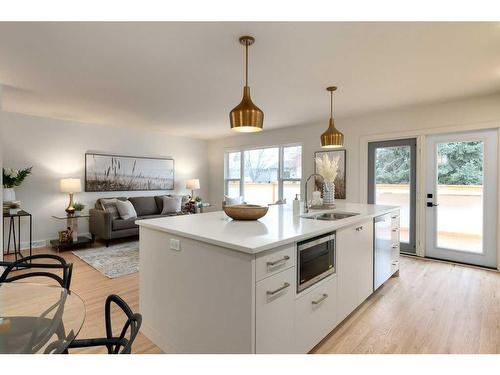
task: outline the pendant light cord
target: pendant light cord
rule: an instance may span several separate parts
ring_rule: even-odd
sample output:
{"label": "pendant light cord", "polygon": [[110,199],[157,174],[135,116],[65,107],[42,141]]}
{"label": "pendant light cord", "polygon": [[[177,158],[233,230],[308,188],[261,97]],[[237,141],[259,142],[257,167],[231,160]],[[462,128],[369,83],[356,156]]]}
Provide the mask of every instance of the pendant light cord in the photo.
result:
{"label": "pendant light cord", "polygon": [[248,86],[248,42],[246,42],[245,45],[245,56],[246,60],[245,77],[245,86]]}
{"label": "pendant light cord", "polygon": [[331,114],[330,118],[333,118],[333,91],[329,92],[331,93]]}

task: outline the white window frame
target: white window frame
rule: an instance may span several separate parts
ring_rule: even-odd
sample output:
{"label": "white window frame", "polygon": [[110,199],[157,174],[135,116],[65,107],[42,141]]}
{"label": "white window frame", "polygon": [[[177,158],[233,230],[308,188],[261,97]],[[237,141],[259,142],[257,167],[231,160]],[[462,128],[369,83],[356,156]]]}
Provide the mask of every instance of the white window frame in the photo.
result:
{"label": "white window frame", "polygon": [[[239,181],[240,196],[242,196],[245,200],[244,187],[244,151],[267,149],[274,148],[279,148],[278,173],[278,199],[282,201],[283,197],[284,182],[301,182],[301,178],[284,178],[283,175],[284,149],[288,147],[294,147],[301,146],[301,175],[303,170],[303,145],[300,143],[293,143],[291,144],[276,145],[236,149],[226,150],[224,154],[224,194],[228,195],[228,184],[232,181]],[[228,160],[228,156],[233,153],[240,153],[240,174],[239,178],[227,178],[229,165]],[[302,186],[300,186],[301,192],[302,196]]]}

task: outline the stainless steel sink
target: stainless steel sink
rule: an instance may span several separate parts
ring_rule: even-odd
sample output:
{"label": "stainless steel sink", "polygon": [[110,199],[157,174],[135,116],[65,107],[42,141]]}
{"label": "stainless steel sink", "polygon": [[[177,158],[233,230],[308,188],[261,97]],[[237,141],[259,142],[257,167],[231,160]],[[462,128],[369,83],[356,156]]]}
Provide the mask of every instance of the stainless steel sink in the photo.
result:
{"label": "stainless steel sink", "polygon": [[302,217],[308,219],[321,220],[332,221],[339,220],[354,216],[359,215],[359,213],[343,212],[328,212],[330,213],[326,213],[310,216],[304,216]]}

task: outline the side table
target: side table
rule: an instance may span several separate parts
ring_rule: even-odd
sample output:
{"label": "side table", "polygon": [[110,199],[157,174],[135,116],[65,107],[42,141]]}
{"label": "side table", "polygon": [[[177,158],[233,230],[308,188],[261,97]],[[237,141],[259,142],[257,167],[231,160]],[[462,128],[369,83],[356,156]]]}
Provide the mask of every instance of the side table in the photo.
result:
{"label": "side table", "polygon": [[70,229],[75,233],[73,241],[66,243],[62,243],[57,239],[50,241],[50,244],[59,251],[69,250],[85,246],[91,243],[92,239],[88,237],[78,235],[78,219],[88,218],[87,219],[91,216],[88,214],[80,215],[52,215],[52,218],[59,220],[66,220],[66,227],[72,228]]}
{"label": "side table", "polygon": [[[21,218],[25,217],[29,217],[29,251],[30,257],[32,254],[32,215],[28,212],[24,210],[20,210],[14,214],[10,214],[8,211],[3,213],[3,219],[9,219],[9,231],[8,238],[7,251],[3,250],[3,254],[7,255],[11,254],[10,249],[11,242],[11,238],[13,239],[13,243],[14,249],[13,253],[16,261],[18,255],[22,258],[23,256],[21,252]],[[16,228],[15,221],[16,217],[18,219],[17,226],[17,237],[16,234]]]}

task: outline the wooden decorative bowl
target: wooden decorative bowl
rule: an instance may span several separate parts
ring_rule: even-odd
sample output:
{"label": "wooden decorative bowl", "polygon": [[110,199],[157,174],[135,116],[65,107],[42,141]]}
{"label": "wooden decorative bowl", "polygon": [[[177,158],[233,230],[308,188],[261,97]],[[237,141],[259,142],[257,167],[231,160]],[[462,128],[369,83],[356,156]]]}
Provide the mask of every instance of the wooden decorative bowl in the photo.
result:
{"label": "wooden decorative bowl", "polygon": [[257,220],[262,217],[265,216],[268,211],[268,206],[263,206],[247,204],[241,205],[226,205],[223,209],[226,214],[230,217],[235,220]]}

